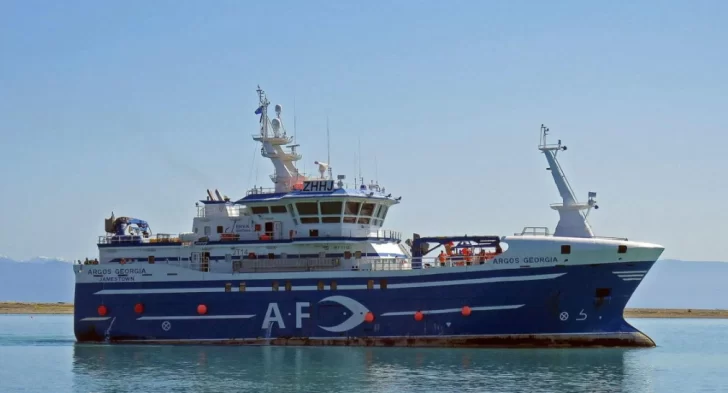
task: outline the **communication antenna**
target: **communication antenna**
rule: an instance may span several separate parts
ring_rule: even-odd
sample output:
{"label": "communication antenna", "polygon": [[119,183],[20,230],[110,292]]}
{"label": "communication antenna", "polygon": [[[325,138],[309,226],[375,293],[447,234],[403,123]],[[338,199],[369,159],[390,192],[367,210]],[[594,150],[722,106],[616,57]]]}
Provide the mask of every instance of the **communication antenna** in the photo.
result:
{"label": "communication antenna", "polygon": [[357,155],[358,161],[358,177],[361,178],[361,148],[360,137],[358,137],[358,151]]}
{"label": "communication antenna", "polygon": [[375,180],[378,184],[378,166],[376,153],[374,153],[375,169]]}
{"label": "communication antenna", "polygon": [[296,99],[294,95],[294,97],[293,119],[294,125],[293,142],[295,145],[296,139]]}
{"label": "communication antenna", "polygon": [[[294,101],[293,106],[294,104],[293,111],[293,129],[294,127],[293,136],[293,144],[295,147],[296,141],[296,134],[297,130],[296,123],[296,99],[294,94]],[[293,163],[295,169],[296,168],[297,170],[297,165],[295,160]]]}
{"label": "communication antenna", "polygon": [[329,118],[327,114],[326,125],[327,123],[327,129],[326,127],[327,133],[327,161],[329,165],[328,169],[329,175],[329,179],[332,180],[333,178],[332,173],[332,169],[330,165],[331,164],[330,153],[330,139],[329,122]]}

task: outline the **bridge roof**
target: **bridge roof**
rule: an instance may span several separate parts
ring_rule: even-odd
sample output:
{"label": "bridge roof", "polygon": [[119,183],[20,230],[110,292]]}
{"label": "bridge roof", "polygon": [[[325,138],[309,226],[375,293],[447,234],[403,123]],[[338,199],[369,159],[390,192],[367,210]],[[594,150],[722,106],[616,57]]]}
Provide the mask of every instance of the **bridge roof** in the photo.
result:
{"label": "bridge roof", "polygon": [[271,193],[251,194],[235,202],[237,204],[247,204],[251,202],[271,202],[290,199],[317,198],[334,198],[339,199],[345,197],[355,197],[394,201],[391,197],[387,198],[385,194],[377,191],[349,189],[336,189],[332,191],[315,192],[294,191],[285,193]]}

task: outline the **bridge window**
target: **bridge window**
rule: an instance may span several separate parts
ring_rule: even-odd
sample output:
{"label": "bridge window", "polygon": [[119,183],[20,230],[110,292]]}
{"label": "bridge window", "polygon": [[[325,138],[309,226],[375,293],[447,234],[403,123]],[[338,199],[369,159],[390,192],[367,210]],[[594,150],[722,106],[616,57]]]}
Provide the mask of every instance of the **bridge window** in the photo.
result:
{"label": "bridge window", "polygon": [[337,223],[341,222],[341,217],[339,216],[325,216],[323,217],[322,218],[322,223]]}
{"label": "bridge window", "polygon": [[342,211],[342,201],[334,201],[332,202],[321,202],[320,205],[322,215],[340,215]]}
{"label": "bridge window", "polygon": [[375,204],[371,203],[364,203],[362,206],[360,214],[361,216],[365,216],[369,217],[372,216],[373,212],[374,212]]}
{"label": "bridge window", "polygon": [[252,206],[251,209],[252,213],[255,214],[268,214],[269,212],[269,207],[267,206]]}
{"label": "bridge window", "polygon": [[381,210],[380,211],[379,218],[381,218],[383,220],[385,218],[388,208],[388,207],[383,205]]}
{"label": "bridge window", "polygon": [[345,223],[356,223],[356,217],[347,217],[349,216],[345,217],[344,216],[343,221]]}
{"label": "bridge window", "polygon": [[378,204],[377,207],[376,211],[374,215],[375,217],[379,217],[380,212],[382,207],[384,206],[380,204]]}
{"label": "bridge window", "polygon": [[344,214],[349,215],[358,215],[360,206],[361,204],[358,202],[346,202],[346,204]]}
{"label": "bridge window", "polygon": [[370,218],[368,217],[361,217],[358,219],[358,223],[361,224],[369,224],[370,222]]}
{"label": "bridge window", "polygon": [[300,219],[302,224],[308,224],[319,223],[319,218],[317,217],[301,217]]}
{"label": "bridge window", "polygon": [[285,206],[283,205],[274,205],[270,207],[271,211],[271,213],[286,213],[287,211]]}
{"label": "bridge window", "polygon": [[304,215],[317,215],[319,214],[318,209],[318,204],[315,202],[298,202],[300,203],[296,203],[296,205],[298,212],[299,216]]}

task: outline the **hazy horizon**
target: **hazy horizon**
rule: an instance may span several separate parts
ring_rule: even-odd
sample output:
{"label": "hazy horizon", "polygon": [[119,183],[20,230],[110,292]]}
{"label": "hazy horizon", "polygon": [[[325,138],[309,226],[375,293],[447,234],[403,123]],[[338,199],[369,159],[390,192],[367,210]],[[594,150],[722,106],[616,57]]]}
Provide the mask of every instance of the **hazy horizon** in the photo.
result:
{"label": "hazy horizon", "polygon": [[156,233],[190,232],[195,203],[211,188],[238,200],[253,186],[271,187],[272,167],[250,136],[258,131],[256,86],[265,89],[273,105],[282,103],[284,125],[293,133],[295,106],[297,139],[303,158],[298,167],[313,173],[315,160],[327,159],[326,118],[330,121],[332,171],[353,180],[360,170],[366,182],[375,179],[403,203],[391,209],[384,227],[404,233],[509,235],[527,226],[555,226],[559,216],[547,206],[560,200],[538,146],[540,124],[550,127],[552,141],[560,139],[570,148],[558,156],[580,200],[595,190],[600,208],[588,216],[596,234],[662,244],[665,259],[727,260],[721,224],[728,221],[728,211],[720,208],[728,191],[728,159],[722,150],[728,141],[723,124],[727,54],[726,2],[647,1],[638,3],[444,2],[351,3],[282,1],[275,4],[228,2],[144,2],[104,3],[82,0],[61,5],[26,2],[0,2],[0,139],[4,192],[0,194],[0,252],[21,260],[44,254],[74,260],[97,255],[96,242],[110,213],[146,219]]}

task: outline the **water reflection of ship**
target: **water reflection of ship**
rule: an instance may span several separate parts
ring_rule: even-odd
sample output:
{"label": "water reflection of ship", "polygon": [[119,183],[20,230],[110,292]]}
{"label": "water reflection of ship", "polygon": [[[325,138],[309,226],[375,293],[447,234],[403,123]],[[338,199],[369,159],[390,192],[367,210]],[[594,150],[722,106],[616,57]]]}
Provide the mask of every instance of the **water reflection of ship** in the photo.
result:
{"label": "water reflection of ship", "polygon": [[650,382],[639,361],[640,349],[586,349],[574,351],[553,349],[520,351],[497,350],[437,349],[415,349],[403,351],[392,348],[290,347],[147,346],[121,346],[75,345],[74,350],[74,376],[76,385],[88,389],[90,385],[103,384],[103,390],[125,390],[133,387],[137,391],[187,389],[198,391],[313,391],[317,392],[398,391],[430,391],[437,387],[439,391],[497,391],[502,390],[615,392],[627,388],[641,390],[649,388]]}

